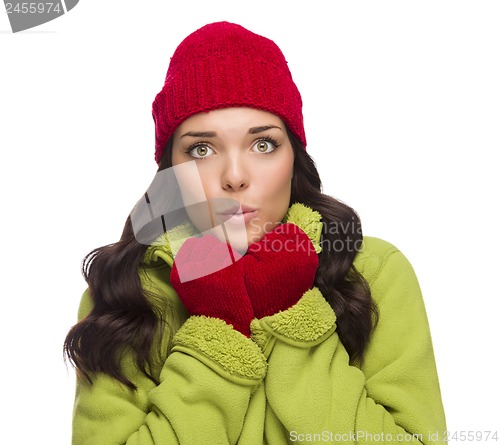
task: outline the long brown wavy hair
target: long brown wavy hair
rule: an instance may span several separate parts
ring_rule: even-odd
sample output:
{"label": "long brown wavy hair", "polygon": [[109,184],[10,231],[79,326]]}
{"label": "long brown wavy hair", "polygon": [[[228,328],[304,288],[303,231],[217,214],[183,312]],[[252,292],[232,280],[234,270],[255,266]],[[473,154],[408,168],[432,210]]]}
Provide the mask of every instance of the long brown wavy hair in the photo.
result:
{"label": "long brown wavy hair", "polygon": [[[149,371],[153,360],[151,350],[168,320],[164,320],[154,301],[159,302],[162,297],[145,292],[138,275],[147,246],[136,241],[129,216],[126,221],[120,240],[115,243],[96,248],[86,255],[82,263],[82,273],[87,283],[94,306],[90,313],[70,329],[64,343],[64,356],[91,383],[93,374],[100,372],[108,374],[132,389],[137,388],[124,374],[120,365],[121,359],[126,350],[132,350],[137,367],[152,380],[158,383]],[[350,357],[351,364],[363,362],[363,355],[372,331],[378,320],[378,310],[371,297],[370,289],[366,281],[352,264],[361,244],[362,233],[360,220],[356,212],[343,202],[322,193],[322,184],[314,161],[287,127],[287,132],[295,154],[290,205],[298,201],[321,213],[324,228],[321,240],[323,249],[319,256],[319,265],[315,280],[316,284],[337,315],[337,332]],[[166,145],[158,171],[171,167],[172,139]]]}

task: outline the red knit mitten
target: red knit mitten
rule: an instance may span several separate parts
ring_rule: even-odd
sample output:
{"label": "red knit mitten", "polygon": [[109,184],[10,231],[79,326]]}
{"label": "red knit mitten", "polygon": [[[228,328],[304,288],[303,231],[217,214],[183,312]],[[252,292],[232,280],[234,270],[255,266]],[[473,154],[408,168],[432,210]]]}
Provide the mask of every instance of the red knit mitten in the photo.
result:
{"label": "red knit mitten", "polygon": [[212,235],[206,235],[200,238],[190,238],[185,241],[176,256],[172,269],[170,279],[173,286],[190,315],[201,315],[218,318],[223,320],[248,337],[250,336],[250,323],[254,316],[243,278],[243,268],[241,255],[226,243],[221,242]]}
{"label": "red knit mitten", "polygon": [[304,231],[294,224],[286,223],[278,226],[271,232],[267,233],[260,241],[250,245],[246,254],[243,264],[245,272],[245,283],[253,308],[256,317],[261,318],[287,309],[297,303],[304,293],[312,287],[319,262],[318,256],[311,241]]}

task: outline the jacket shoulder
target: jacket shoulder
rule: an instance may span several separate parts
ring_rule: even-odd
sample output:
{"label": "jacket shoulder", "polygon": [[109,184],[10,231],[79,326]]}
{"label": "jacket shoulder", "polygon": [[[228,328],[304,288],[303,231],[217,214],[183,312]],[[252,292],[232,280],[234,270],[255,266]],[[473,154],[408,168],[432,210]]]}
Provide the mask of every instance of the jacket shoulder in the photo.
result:
{"label": "jacket shoulder", "polygon": [[80,321],[88,315],[91,311],[94,305],[90,294],[89,288],[87,287],[82,293],[78,309],[78,314],[77,318],[79,322]]}
{"label": "jacket shoulder", "polygon": [[397,257],[397,262],[401,263],[402,262],[409,264],[409,262],[399,249],[393,244],[385,240],[375,237],[365,236],[356,256],[353,264],[357,271],[362,274],[369,284],[375,281],[381,271],[389,260]]}

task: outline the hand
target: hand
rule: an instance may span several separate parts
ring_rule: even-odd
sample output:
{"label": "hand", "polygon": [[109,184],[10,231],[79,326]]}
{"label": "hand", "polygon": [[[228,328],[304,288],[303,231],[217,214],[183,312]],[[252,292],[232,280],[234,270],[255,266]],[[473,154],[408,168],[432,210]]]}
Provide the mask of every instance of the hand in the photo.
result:
{"label": "hand", "polygon": [[294,224],[286,223],[278,226],[272,231],[268,233],[259,241],[250,245],[244,259],[245,284],[256,317],[261,318],[287,309],[297,303],[304,293],[313,286],[316,273],[319,262],[318,256],[311,241],[304,231]]}
{"label": "hand", "polygon": [[243,278],[242,256],[228,244],[220,241],[213,235],[206,235],[200,238],[190,238],[185,241],[176,255],[171,274],[171,283],[190,315],[203,315],[218,318],[223,320],[248,337],[250,336],[250,323],[254,316]]}

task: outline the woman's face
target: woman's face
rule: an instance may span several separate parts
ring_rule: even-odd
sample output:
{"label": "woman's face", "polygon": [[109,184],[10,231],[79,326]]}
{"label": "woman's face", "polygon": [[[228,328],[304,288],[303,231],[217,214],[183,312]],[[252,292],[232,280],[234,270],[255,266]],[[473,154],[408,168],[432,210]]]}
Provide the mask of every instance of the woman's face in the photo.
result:
{"label": "woman's face", "polygon": [[[173,136],[172,161],[187,212],[194,225],[202,232],[219,225],[215,234],[222,240],[227,239],[237,250],[244,249],[251,243],[259,240],[278,225],[286,213],[290,201],[294,156],[292,147],[282,120],[271,113],[250,108],[226,108],[197,114],[186,119],[176,130]],[[207,202],[205,206],[189,206],[188,203]],[[178,173],[175,167],[190,161],[195,161],[180,168]]]}

